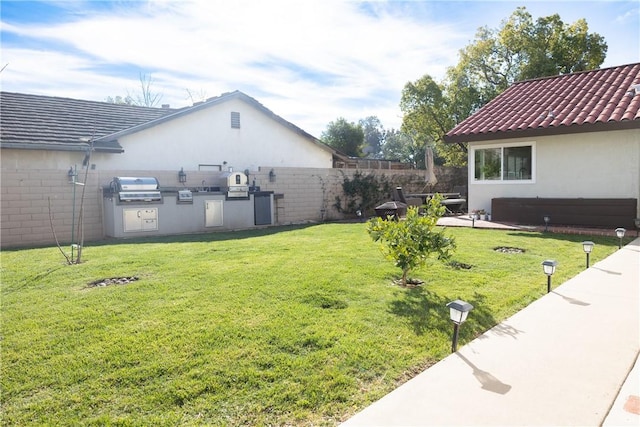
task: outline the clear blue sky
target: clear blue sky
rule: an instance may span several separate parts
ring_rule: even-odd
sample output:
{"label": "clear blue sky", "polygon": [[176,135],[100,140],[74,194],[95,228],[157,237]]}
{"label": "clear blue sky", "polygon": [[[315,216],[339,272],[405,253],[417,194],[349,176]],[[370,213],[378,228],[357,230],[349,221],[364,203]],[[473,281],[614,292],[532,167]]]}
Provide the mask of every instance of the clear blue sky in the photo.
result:
{"label": "clear blue sky", "polygon": [[585,17],[591,31],[604,36],[610,49],[603,67],[640,62],[640,1],[420,1],[252,0],[44,1],[40,2],[1,0],[1,66],[6,66],[0,77],[3,90],[102,101],[109,96],[134,94],[140,91],[140,73],[153,77],[152,90],[163,95],[161,101],[177,108],[191,105],[191,99],[199,100],[235,90],[241,90],[287,120],[318,137],[330,122],[342,116],[351,122],[372,115],[378,116],[386,128],[398,128],[401,123],[400,96],[404,84],[429,74],[439,81],[448,67],[458,63],[458,51],[472,40],[478,27],[496,28],[519,6],[525,6],[534,19],[558,13],[566,24]]}

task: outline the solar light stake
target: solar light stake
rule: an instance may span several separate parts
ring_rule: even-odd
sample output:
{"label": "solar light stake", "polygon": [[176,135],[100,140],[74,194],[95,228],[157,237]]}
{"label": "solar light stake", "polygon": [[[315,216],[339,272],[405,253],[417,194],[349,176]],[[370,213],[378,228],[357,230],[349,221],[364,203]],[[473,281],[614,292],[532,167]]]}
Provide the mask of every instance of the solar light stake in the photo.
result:
{"label": "solar light stake", "polygon": [[455,301],[448,303],[447,306],[450,310],[450,318],[454,324],[454,331],[452,341],[452,353],[455,353],[457,350],[457,346],[459,326],[461,324],[466,320],[469,312],[473,309],[472,305],[464,301],[460,300],[455,300]]}
{"label": "solar light stake", "polygon": [[550,215],[544,215],[543,219],[545,223],[545,230],[543,231],[547,232],[548,230],[548,225],[550,221]]}
{"label": "solar light stake", "polygon": [[586,257],[586,268],[588,269],[590,265],[589,260],[590,253],[592,252],[594,246],[594,242],[590,241],[584,241],[582,242],[583,248],[584,253],[585,251]]}
{"label": "solar light stake", "polygon": [[636,236],[637,238],[640,234],[640,218],[635,218],[634,220],[634,224],[637,230],[636,231]]}
{"label": "solar light stake", "polygon": [[457,345],[459,329],[459,324],[454,323],[454,331],[452,339],[452,347],[451,352],[454,353],[457,351]]}
{"label": "solar light stake", "polygon": [[547,275],[547,292],[550,293],[551,289],[551,276],[554,274],[557,263],[555,260],[546,260],[542,262],[542,264],[544,273]]}
{"label": "solar light stake", "polygon": [[620,239],[619,242],[619,249],[621,249],[622,245],[622,241],[626,231],[626,229],[622,228],[616,228],[615,232],[616,232],[617,237]]}

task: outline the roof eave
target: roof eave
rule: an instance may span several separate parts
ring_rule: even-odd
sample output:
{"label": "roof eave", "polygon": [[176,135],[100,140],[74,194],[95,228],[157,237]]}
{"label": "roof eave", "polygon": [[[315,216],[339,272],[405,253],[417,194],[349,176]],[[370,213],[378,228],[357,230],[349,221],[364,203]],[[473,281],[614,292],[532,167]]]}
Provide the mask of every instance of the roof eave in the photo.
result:
{"label": "roof eave", "polygon": [[625,120],[617,122],[611,122],[607,123],[601,122],[590,124],[541,128],[520,129],[512,131],[501,131],[488,133],[453,135],[445,135],[443,139],[445,143],[461,143],[520,138],[527,138],[534,137],[596,132],[636,129],[640,129],[640,119],[634,120]]}
{"label": "roof eave", "polygon": [[[2,142],[0,144],[0,148],[5,149],[37,150],[55,151],[86,152],[90,147],[90,145],[85,143],[81,144],[63,144],[41,143],[8,143]],[[94,151],[98,152],[117,153],[123,153],[124,149],[120,146],[109,146],[111,147],[103,146],[94,146]]]}

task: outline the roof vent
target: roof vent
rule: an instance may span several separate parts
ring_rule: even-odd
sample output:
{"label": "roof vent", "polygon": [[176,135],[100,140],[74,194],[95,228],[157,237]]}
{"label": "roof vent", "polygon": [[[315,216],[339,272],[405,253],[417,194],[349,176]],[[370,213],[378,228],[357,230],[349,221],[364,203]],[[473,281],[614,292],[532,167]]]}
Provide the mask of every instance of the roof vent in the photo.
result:
{"label": "roof vent", "polygon": [[234,128],[239,129],[240,127],[240,113],[238,112],[231,112],[231,128]]}

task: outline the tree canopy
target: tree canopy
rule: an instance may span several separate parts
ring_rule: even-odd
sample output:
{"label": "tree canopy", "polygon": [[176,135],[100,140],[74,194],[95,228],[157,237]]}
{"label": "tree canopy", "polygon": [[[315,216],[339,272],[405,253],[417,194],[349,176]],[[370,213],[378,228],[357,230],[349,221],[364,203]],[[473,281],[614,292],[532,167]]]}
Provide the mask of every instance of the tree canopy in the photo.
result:
{"label": "tree canopy", "polygon": [[366,157],[373,158],[380,158],[383,144],[384,144],[385,132],[381,122],[377,116],[370,116],[364,119],[360,119],[358,123],[364,131],[364,142],[363,153]]}
{"label": "tree canopy", "polygon": [[358,124],[348,122],[345,118],[340,117],[335,121],[330,122],[326,130],[321,134],[321,139],[324,143],[341,152],[349,156],[356,157],[362,156],[362,150],[365,139],[365,135],[362,126]]}
{"label": "tree canopy", "polygon": [[449,165],[463,165],[467,162],[466,147],[462,144],[444,144],[442,138],[447,132],[505,90],[508,86],[517,81],[599,68],[605,58],[607,49],[605,39],[597,33],[589,33],[587,22],[581,19],[572,24],[565,24],[557,14],[534,20],[524,7],[518,7],[497,29],[479,28],[473,41],[460,51],[458,64],[449,68],[443,82],[437,82],[428,74],[413,82],[408,82],[402,92],[400,107],[404,114],[401,130],[405,133],[412,135],[412,139],[424,150],[424,146],[429,145],[435,148],[436,156]]}

